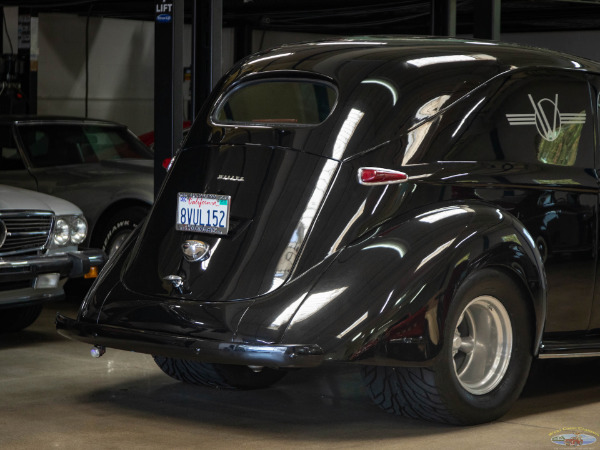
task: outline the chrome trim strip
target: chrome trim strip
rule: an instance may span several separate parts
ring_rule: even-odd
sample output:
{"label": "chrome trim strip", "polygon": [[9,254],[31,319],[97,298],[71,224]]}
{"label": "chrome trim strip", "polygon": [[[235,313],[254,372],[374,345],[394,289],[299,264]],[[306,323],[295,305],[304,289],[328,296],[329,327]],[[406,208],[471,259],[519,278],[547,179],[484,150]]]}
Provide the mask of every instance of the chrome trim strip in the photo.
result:
{"label": "chrome trim strip", "polygon": [[538,359],[560,359],[575,358],[596,357],[600,357],[600,350],[595,352],[590,352],[568,353],[541,353],[538,355]]}

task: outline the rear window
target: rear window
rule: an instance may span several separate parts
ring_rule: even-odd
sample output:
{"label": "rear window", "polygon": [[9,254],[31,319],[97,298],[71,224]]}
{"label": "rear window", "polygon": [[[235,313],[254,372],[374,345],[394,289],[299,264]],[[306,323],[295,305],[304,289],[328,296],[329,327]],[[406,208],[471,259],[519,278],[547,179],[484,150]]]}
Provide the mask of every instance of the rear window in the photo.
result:
{"label": "rear window", "polygon": [[310,80],[283,80],[279,79],[258,81],[245,84],[237,88],[220,102],[215,109],[212,116],[213,122],[226,125],[316,125],[324,121],[331,113],[335,106],[337,98],[337,90],[328,83]]}

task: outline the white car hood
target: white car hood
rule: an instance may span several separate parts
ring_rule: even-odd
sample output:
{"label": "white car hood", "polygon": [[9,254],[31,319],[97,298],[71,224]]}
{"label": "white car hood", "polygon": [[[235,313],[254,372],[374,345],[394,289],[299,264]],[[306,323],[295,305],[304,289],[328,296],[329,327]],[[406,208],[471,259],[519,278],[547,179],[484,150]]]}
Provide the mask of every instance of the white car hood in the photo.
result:
{"label": "white car hood", "polygon": [[34,191],[4,185],[0,185],[0,211],[5,210],[24,210],[51,211],[58,215],[82,214],[81,210],[73,204],[65,200],[52,196]]}

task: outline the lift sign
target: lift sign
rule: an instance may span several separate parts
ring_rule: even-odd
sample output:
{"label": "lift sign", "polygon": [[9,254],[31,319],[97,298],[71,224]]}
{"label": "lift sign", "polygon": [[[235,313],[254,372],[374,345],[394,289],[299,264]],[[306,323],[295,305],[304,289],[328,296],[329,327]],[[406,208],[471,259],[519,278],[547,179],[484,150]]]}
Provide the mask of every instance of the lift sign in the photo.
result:
{"label": "lift sign", "polygon": [[231,200],[231,196],[208,194],[186,193],[179,193],[177,207],[176,230],[183,231],[190,231],[213,234],[226,235],[229,229],[229,213]]}
{"label": "lift sign", "polygon": [[173,3],[164,3],[164,0],[163,3],[156,4],[156,21],[160,23],[168,23],[172,21]]}

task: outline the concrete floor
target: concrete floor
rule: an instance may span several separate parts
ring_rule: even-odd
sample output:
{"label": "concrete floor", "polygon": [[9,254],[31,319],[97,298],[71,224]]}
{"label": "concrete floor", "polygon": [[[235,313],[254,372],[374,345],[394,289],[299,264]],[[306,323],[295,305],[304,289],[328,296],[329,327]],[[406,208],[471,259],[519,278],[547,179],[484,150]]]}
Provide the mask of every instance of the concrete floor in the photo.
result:
{"label": "concrete floor", "polygon": [[[551,434],[566,427],[581,427],[600,434],[600,362],[594,359],[576,363],[545,362],[537,367],[520,399],[508,415],[494,423],[472,427],[455,427],[414,421],[386,414],[371,404],[362,386],[358,370],[354,367],[334,367],[292,372],[271,388],[258,391],[217,391],[180,383],[164,375],[149,356],[109,349],[104,357],[97,359],[90,358],[88,345],[64,339],[55,332],[53,320],[57,309],[74,317],[77,302],[67,301],[47,306],[36,323],[25,331],[0,336],[0,449],[254,449],[317,448],[438,449],[539,449],[561,448],[550,441]],[[599,441],[585,448],[600,448]]]}

